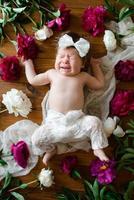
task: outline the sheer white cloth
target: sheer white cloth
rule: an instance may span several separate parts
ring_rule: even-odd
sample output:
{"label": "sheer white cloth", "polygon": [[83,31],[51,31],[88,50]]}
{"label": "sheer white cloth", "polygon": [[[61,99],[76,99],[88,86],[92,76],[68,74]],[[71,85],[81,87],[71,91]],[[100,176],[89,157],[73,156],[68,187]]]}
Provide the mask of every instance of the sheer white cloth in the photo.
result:
{"label": "sheer white cloth", "polygon": [[114,67],[116,63],[120,60],[128,60],[126,59],[134,60],[134,46],[129,46],[125,49],[123,49],[118,47],[115,51],[111,52],[108,52],[107,55],[101,58],[102,62],[102,69],[105,75],[105,86],[103,90],[95,91],[87,91],[86,89],[85,97],[86,95],[85,101],[84,112],[88,114],[97,116],[104,120],[106,119],[109,113],[109,104],[112,98],[115,91],[116,86],[116,82],[114,74]]}
{"label": "sheer white cloth", "polygon": [[[6,161],[8,165],[2,166],[0,166],[0,180],[4,177],[7,172],[11,173],[14,176],[20,176],[28,174],[31,170],[32,169],[34,168],[38,161],[38,155],[40,155],[40,152],[33,146],[31,141],[31,137],[33,133],[38,127],[38,125],[29,120],[21,120],[10,126],[4,131],[0,133],[0,150],[4,150],[2,152],[3,154],[2,159]],[[28,166],[24,169],[17,164],[11,154],[11,149],[10,151],[11,146],[14,142],[15,145],[16,143],[21,140],[22,140],[26,142],[28,146],[30,154],[30,156],[28,160]]]}

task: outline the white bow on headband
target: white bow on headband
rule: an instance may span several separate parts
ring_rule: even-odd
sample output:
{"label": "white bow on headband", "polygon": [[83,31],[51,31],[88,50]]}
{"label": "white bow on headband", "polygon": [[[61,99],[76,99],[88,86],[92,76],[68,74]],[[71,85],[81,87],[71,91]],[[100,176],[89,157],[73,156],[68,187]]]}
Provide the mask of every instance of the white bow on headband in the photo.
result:
{"label": "white bow on headband", "polygon": [[87,56],[86,55],[88,52],[90,47],[90,43],[86,40],[84,38],[80,38],[77,42],[73,42],[73,41],[72,37],[66,34],[62,36],[59,40],[58,44],[60,48],[64,48],[72,46],[74,46],[78,52],[80,56],[81,57]]}

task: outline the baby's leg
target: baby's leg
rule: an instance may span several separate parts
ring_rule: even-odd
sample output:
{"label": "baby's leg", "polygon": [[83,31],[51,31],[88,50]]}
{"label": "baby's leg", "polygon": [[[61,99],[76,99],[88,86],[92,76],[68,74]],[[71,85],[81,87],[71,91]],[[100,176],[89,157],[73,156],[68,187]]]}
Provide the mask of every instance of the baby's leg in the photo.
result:
{"label": "baby's leg", "polygon": [[46,152],[43,158],[43,163],[47,166],[49,161],[57,152],[56,147],[54,150],[50,152]]}
{"label": "baby's leg", "polygon": [[99,159],[103,161],[107,161],[109,160],[104,151],[103,150],[107,145],[108,147],[108,141],[106,136],[104,132],[102,127],[102,123],[100,119],[94,116],[87,116],[89,127],[90,125],[89,136],[91,141],[91,145],[94,152],[94,155],[98,157]]}
{"label": "baby's leg", "polygon": [[104,149],[97,149],[93,151],[95,156],[96,156],[102,161],[109,161],[109,158],[108,158],[103,150]]}

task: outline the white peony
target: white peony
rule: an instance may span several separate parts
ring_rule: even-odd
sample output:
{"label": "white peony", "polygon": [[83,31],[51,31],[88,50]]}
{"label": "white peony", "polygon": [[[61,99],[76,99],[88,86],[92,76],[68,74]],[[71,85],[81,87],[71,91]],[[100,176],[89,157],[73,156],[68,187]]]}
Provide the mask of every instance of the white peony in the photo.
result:
{"label": "white peony", "polygon": [[110,117],[109,117],[104,121],[103,128],[104,126],[104,130],[108,138],[111,134],[112,134],[116,126],[116,121]]}
{"label": "white peony", "polygon": [[116,128],[113,132],[113,134],[118,137],[122,137],[126,134],[125,133],[122,128],[121,128],[118,124]]}
{"label": "white peony", "polygon": [[53,171],[48,169],[43,168],[40,173],[38,177],[38,181],[39,180],[41,185],[45,186],[43,187],[48,187],[53,186],[51,185],[55,182],[54,181]]}
{"label": "white peony", "polygon": [[103,39],[105,46],[107,50],[107,51],[111,51],[115,50],[117,46],[117,42],[115,36],[113,32],[109,30],[105,30],[105,33]]}
{"label": "white peony", "polygon": [[51,29],[44,25],[43,28],[42,28],[39,30],[35,32],[35,37],[37,40],[41,40],[41,41],[45,40],[53,35],[53,31]]}
{"label": "white peony", "polygon": [[14,113],[16,117],[17,116],[19,115],[19,114],[24,117],[28,117],[27,116],[31,110],[32,106],[30,99],[20,90],[15,89],[11,89],[11,90],[7,92],[8,93],[1,95],[3,96],[3,100],[2,102],[6,107],[8,111],[10,114]]}

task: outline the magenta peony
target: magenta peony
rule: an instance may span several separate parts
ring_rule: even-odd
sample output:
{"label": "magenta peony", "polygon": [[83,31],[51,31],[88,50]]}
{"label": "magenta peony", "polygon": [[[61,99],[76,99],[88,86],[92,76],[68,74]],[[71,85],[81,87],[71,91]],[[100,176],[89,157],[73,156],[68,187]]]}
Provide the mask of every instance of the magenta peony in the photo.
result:
{"label": "magenta peony", "polygon": [[78,160],[76,156],[66,156],[61,162],[60,167],[63,172],[67,174],[71,174],[72,171],[77,164],[78,162]]}
{"label": "magenta peony", "polygon": [[11,153],[12,153],[14,158],[18,165],[22,167],[22,168],[26,168],[28,163],[28,159],[30,154],[29,155],[29,150],[27,144],[23,141],[19,141],[18,143],[14,144],[11,145]]}
{"label": "magenta peony", "polygon": [[115,75],[117,80],[126,81],[130,81],[134,80],[134,61],[129,60],[125,61],[120,60],[115,66]]}
{"label": "magenta peony", "polygon": [[106,9],[102,6],[98,6],[94,8],[89,6],[90,7],[86,8],[82,16],[82,25],[85,31],[89,32],[94,36],[96,36],[104,32],[104,19],[107,15]]}
{"label": "magenta peony", "polygon": [[110,103],[110,107],[111,113],[113,116],[120,116],[118,117],[128,115],[129,111],[133,111],[134,109],[134,91],[130,90],[126,91],[128,90],[117,90],[115,93],[115,94]]}
{"label": "magenta peony", "polygon": [[59,8],[61,14],[60,15],[60,16],[55,19],[52,20],[47,23],[47,25],[48,27],[54,29],[52,30],[60,31],[64,30],[69,26],[70,20],[70,10],[66,9],[66,5],[63,3],[62,3]]}
{"label": "magenta peony", "polygon": [[18,80],[20,77],[20,72],[21,68],[19,64],[19,61],[16,56],[6,56],[8,57],[1,58],[0,61],[0,75],[2,80],[7,81],[11,81]]}
{"label": "magenta peony", "polygon": [[17,38],[18,48],[18,49],[17,53],[19,57],[23,57],[25,61],[26,60],[28,59],[32,59],[36,58],[36,57],[38,53],[38,48],[36,44],[33,36],[24,35],[18,34]]}
{"label": "magenta peony", "polygon": [[115,161],[111,160],[107,161],[109,162],[98,160],[100,159],[97,159],[93,161],[92,162],[90,166],[90,172],[92,176],[95,176],[100,184],[109,184],[114,180],[112,179],[116,178],[115,167]]}

